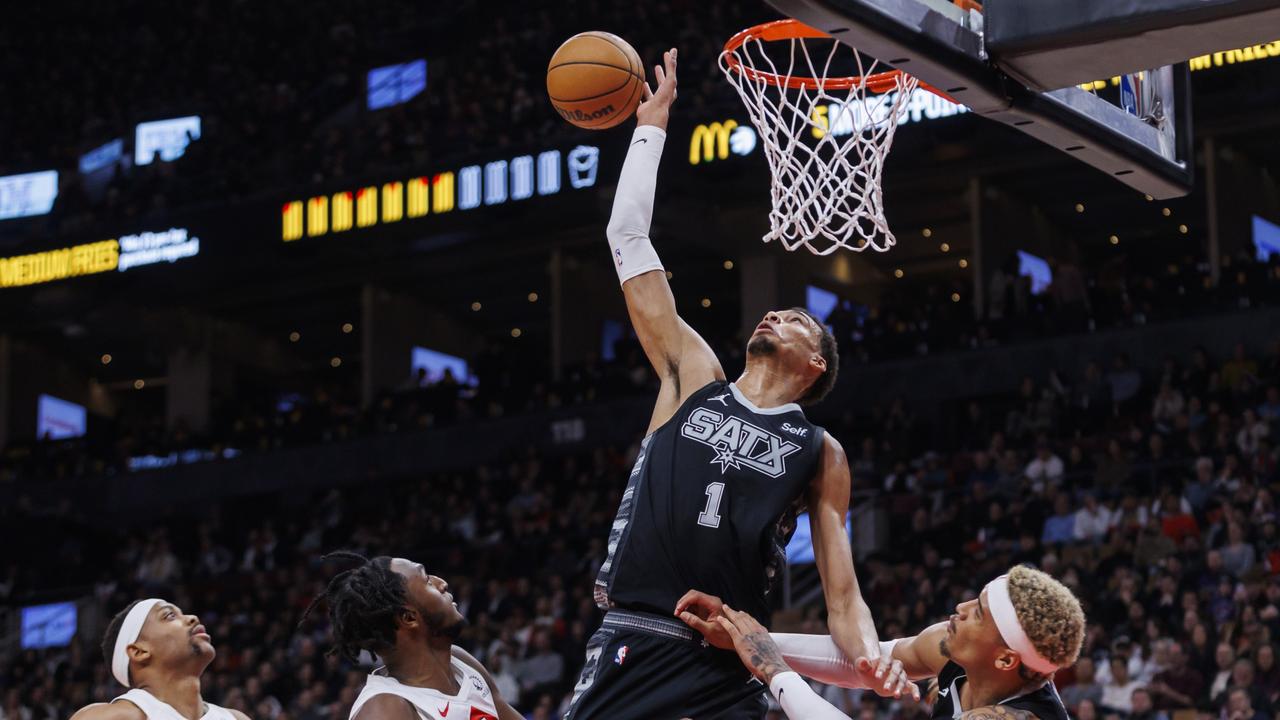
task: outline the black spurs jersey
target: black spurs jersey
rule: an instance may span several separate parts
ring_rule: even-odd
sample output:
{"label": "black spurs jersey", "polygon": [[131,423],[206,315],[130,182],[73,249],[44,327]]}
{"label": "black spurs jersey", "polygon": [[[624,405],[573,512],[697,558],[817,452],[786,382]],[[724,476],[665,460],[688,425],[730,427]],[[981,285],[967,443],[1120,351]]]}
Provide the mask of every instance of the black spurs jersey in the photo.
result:
{"label": "black spurs jersey", "polygon": [[[1001,701],[996,704],[1028,712],[1041,720],[1069,720],[1069,715],[1051,680],[1036,690]],[[960,716],[964,712],[959,709],[959,691],[967,681],[965,670],[954,662],[948,662],[938,674],[939,692],[931,717],[936,720],[951,720]]]}
{"label": "black spurs jersey", "polygon": [[669,421],[646,437],[624,492],[608,541],[608,553],[597,578],[595,593],[598,605],[670,615],[680,597],[691,588],[710,593],[765,622],[768,618],[767,593],[786,560],[784,552],[808,486],[818,470],[824,438],[824,429],[809,422],[797,404],[765,409],[756,408],[732,383],[716,380],[692,394]]}

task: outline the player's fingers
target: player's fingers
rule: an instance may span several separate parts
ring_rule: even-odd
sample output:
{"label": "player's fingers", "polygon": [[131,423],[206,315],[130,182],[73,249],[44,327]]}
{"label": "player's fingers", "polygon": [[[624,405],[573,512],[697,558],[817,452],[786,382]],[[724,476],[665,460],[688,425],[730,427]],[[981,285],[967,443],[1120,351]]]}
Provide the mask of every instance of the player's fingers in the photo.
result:
{"label": "player's fingers", "polygon": [[689,610],[700,617],[707,618],[716,613],[722,604],[720,598],[700,591],[691,589],[679,600],[676,606],[676,614]]}
{"label": "player's fingers", "polygon": [[716,618],[716,621],[730,636],[735,645],[741,640],[742,634],[734,623],[724,616]]}
{"label": "player's fingers", "polygon": [[715,630],[716,628],[712,623],[702,619],[687,611],[680,614],[680,619],[695,630],[703,634],[706,634]]}
{"label": "player's fingers", "polygon": [[655,77],[659,88],[665,83],[667,74],[661,65],[655,65],[654,69],[655,73]]}
{"label": "player's fingers", "polygon": [[674,612],[678,616],[685,612],[688,608],[696,602],[698,598],[699,592],[691,589],[684,594],[677,602]]}
{"label": "player's fingers", "polygon": [[891,672],[894,662],[890,655],[882,653],[877,664],[876,673],[876,678],[881,678],[885,677],[887,673]]}
{"label": "player's fingers", "polygon": [[647,101],[652,98],[653,92],[651,88],[648,83],[642,83],[642,100]]}
{"label": "player's fingers", "polygon": [[890,666],[885,674],[885,679],[884,688],[892,693],[896,697],[901,697],[902,688],[900,685],[900,673],[901,667],[900,663],[896,663]]}

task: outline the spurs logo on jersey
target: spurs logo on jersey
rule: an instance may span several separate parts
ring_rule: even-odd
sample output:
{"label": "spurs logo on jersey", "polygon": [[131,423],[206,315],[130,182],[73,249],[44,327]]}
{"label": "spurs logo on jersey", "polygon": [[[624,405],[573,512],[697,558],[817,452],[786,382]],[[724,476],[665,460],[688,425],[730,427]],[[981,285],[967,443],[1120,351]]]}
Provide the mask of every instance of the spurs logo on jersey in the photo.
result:
{"label": "spurs logo on jersey", "polygon": [[744,466],[776,479],[786,472],[785,458],[801,448],[797,445],[735,416],[727,416],[704,407],[698,407],[691,413],[681,429],[683,437],[705,444],[716,451],[710,463],[720,465],[722,475],[730,467],[737,469]]}

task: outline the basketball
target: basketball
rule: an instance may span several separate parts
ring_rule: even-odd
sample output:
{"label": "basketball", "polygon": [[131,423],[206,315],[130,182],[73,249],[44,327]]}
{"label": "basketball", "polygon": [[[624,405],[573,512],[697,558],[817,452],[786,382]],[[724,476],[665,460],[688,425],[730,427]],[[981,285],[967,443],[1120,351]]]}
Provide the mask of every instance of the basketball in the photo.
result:
{"label": "basketball", "polygon": [[550,99],[557,112],[567,121],[581,128],[596,130],[614,127],[632,115],[643,96],[644,70],[638,54],[625,40],[609,32],[590,31],[573,36],[560,46],[550,60],[547,75],[547,88]]}

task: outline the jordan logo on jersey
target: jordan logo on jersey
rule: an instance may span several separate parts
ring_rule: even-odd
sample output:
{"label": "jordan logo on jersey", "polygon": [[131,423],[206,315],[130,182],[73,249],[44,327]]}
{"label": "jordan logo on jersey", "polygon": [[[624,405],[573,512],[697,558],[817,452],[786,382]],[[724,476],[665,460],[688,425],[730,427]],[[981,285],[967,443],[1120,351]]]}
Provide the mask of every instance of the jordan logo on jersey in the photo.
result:
{"label": "jordan logo on jersey", "polygon": [[786,473],[785,458],[800,449],[799,446],[735,416],[726,416],[707,408],[700,407],[693,411],[681,429],[682,436],[707,445],[717,451],[710,462],[721,466],[722,475],[730,466],[736,469],[744,466],[774,478]]}

